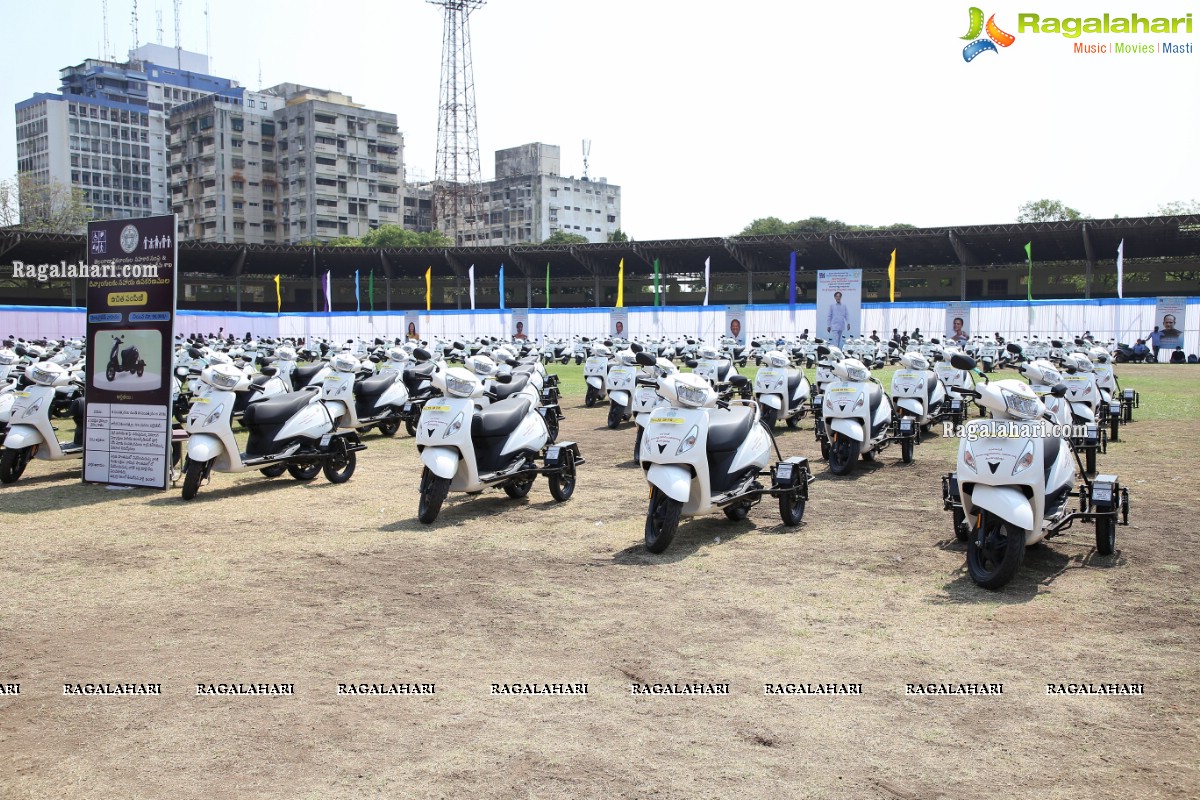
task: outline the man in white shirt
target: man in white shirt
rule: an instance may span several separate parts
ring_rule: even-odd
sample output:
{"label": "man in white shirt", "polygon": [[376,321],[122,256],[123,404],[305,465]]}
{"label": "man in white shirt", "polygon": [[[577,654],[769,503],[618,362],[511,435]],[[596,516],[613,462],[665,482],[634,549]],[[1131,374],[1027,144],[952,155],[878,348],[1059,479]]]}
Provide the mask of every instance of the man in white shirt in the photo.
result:
{"label": "man in white shirt", "polygon": [[840,349],[842,346],[843,336],[848,327],[848,308],[842,304],[842,293],[839,291],[834,294],[835,303],[829,307],[827,318],[827,331],[830,335],[830,341]]}

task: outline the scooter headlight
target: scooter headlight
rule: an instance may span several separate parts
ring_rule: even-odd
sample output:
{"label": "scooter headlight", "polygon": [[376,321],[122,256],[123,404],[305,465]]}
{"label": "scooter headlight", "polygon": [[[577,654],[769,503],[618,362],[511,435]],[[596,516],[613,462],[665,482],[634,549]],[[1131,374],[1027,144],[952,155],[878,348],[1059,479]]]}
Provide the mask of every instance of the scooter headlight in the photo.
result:
{"label": "scooter headlight", "polygon": [[219,419],[223,413],[223,404],[219,404],[205,419],[203,425],[206,427],[211,425]]}
{"label": "scooter headlight", "polygon": [[1031,439],[1026,445],[1019,456],[1012,472],[1014,476],[1026,470],[1033,464],[1034,458],[1034,444]]}
{"label": "scooter headlight", "polygon": [[446,392],[457,397],[470,397],[474,388],[474,382],[452,376],[446,376]]}
{"label": "scooter headlight", "polygon": [[448,438],[457,433],[461,428],[464,422],[464,413],[460,412],[446,429],[443,435],[443,439]]}
{"label": "scooter headlight", "polygon": [[1034,397],[1024,397],[1008,390],[1001,390],[1007,411],[1014,416],[1025,419],[1036,419],[1039,415],[1039,401]]}
{"label": "scooter headlight", "polygon": [[695,445],[698,439],[699,432],[698,427],[694,425],[685,436],[678,449],[676,455],[683,455],[692,449]]}
{"label": "scooter headlight", "polygon": [[692,387],[681,383],[677,385],[677,397],[681,405],[693,408],[703,407],[708,395],[708,389]]}
{"label": "scooter headlight", "polygon": [[870,373],[866,368],[854,366],[846,366],[845,371],[847,376],[847,380],[854,382],[867,382],[870,378]]}

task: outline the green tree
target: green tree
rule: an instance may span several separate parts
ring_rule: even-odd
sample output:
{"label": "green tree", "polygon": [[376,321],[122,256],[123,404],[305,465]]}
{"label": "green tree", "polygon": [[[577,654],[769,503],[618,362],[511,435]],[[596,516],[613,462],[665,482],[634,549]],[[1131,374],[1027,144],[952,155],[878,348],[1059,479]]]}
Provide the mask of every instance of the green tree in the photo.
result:
{"label": "green tree", "polygon": [[563,231],[556,231],[541,243],[546,244],[554,245],[563,244],[586,244],[590,242],[587,237],[582,235],[570,233]]}
{"label": "green tree", "polygon": [[82,233],[93,216],[92,210],[85,201],[83,190],[52,180],[47,183],[40,183],[29,173],[20,173],[12,180],[0,181],[0,227],[33,232],[66,233]]}
{"label": "green tree", "polygon": [[1160,205],[1154,215],[1160,216],[1183,215],[1200,214],[1200,200],[1194,199],[1190,201],[1175,201]]}
{"label": "green tree", "polygon": [[416,232],[408,230],[399,225],[388,223],[370,231],[360,238],[345,236],[330,240],[326,245],[336,247],[364,247],[400,249],[407,248],[423,248],[451,246],[454,242],[439,231],[423,232]]}
{"label": "green tree", "polygon": [[619,242],[623,243],[631,241],[629,236],[622,230],[618,228],[608,235],[608,242]]}
{"label": "green tree", "polygon": [[1066,205],[1059,200],[1041,199],[1022,204],[1018,210],[1017,222],[1024,223],[1052,222],[1057,221],[1072,221],[1088,218],[1079,211]]}

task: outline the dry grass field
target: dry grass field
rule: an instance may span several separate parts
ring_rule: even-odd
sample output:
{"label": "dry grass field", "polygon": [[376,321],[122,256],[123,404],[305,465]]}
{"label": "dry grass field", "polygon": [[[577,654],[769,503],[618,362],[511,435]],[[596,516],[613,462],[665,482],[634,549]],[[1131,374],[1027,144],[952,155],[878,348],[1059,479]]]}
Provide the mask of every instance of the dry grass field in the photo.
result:
{"label": "dry grass field", "polygon": [[[896,447],[844,479],[828,475],[810,428],[777,431],[783,453],[809,456],[817,476],[803,525],[784,528],[772,503],[762,503],[741,523],[717,516],[684,522],[671,549],[655,557],[641,547],[647,483],[630,459],[634,431],[604,429],[605,409],[584,409],[579,392],[565,397],[562,438],[578,441],[586,458],[573,499],[557,505],[541,480],[525,500],[452,494],[434,526],[416,522],[418,461],[411,438],[369,435],[354,478],[345,485],[217,474],[191,503],[168,493],[80,485],[78,470],[36,461],[17,484],[0,488],[0,684],[20,683],[20,695],[0,694],[1,798],[710,798],[1192,798],[1200,796],[1200,538],[1192,516],[1200,485],[1191,468],[1200,434],[1200,369],[1149,365],[1119,370],[1126,385],[1143,386],[1143,408],[1099,463],[1131,489],[1131,525],[1118,530],[1116,555],[1097,556],[1090,526],[1031,549],[1017,580],[998,593],[974,587],[940,499],[940,475],[953,468],[954,441],[928,439],[905,466]],[[1046,683],[1144,683],[1145,696],[1047,696]],[[729,683],[728,696],[632,696],[631,683]],[[159,696],[64,696],[64,683],[161,683]],[[196,685],[216,683],[294,683],[291,696],[198,696]],[[585,696],[496,696],[492,683],[587,683]],[[767,683],[862,684],[861,696],[767,696]],[[1003,683],[998,696],[906,695],[907,683]],[[434,695],[339,696],[339,682],[436,685]]]}

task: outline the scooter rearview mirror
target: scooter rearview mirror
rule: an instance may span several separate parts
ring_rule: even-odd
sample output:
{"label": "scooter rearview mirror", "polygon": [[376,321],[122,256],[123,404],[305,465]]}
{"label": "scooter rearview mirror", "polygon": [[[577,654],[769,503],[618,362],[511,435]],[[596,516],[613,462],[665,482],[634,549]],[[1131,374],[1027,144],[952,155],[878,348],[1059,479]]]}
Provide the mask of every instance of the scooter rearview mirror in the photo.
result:
{"label": "scooter rearview mirror", "polygon": [[657,361],[653,355],[644,351],[638,350],[636,353],[635,359],[638,364],[644,366],[652,366],[656,365]]}
{"label": "scooter rearview mirror", "polygon": [[950,364],[957,369],[969,371],[974,369],[976,365],[975,359],[963,353],[954,353],[950,359]]}

